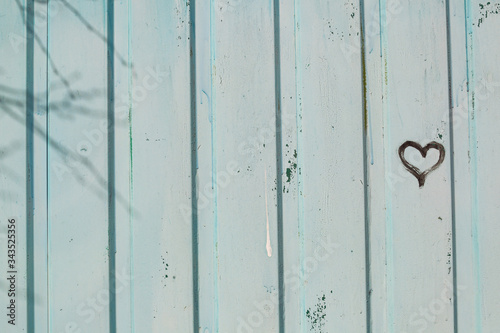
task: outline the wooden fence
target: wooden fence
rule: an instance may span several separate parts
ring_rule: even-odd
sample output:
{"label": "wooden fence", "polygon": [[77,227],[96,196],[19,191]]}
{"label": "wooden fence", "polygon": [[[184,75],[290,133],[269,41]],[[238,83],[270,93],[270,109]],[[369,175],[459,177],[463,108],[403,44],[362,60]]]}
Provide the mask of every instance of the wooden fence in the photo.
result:
{"label": "wooden fence", "polygon": [[498,332],[500,325],[500,177],[497,168],[500,163],[500,43],[500,2],[441,0],[362,0],[358,1],[296,0],[116,0],[0,0],[0,18],[0,284],[1,332],[55,333],[98,332],[246,333],[423,332]]}

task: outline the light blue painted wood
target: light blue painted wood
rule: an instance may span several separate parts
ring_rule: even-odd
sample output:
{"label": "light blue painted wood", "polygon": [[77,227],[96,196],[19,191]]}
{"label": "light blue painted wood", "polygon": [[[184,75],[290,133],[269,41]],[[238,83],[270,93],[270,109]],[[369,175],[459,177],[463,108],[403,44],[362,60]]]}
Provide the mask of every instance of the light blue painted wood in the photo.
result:
{"label": "light blue painted wood", "polygon": [[452,87],[454,149],[455,163],[456,229],[455,238],[457,246],[456,251],[456,298],[457,312],[456,323],[460,331],[481,332],[479,317],[481,308],[477,306],[478,293],[477,282],[477,253],[473,244],[478,235],[472,232],[473,226],[477,221],[472,219],[471,182],[472,178],[470,166],[469,109],[467,52],[468,34],[466,30],[467,21],[464,3],[453,0],[450,4],[451,40],[452,72],[453,76]]}
{"label": "light blue painted wood", "polygon": [[[393,282],[391,261],[389,261],[386,244],[390,241],[391,236],[390,229],[386,228],[386,208],[385,204],[386,188],[384,149],[383,143],[385,131],[383,112],[383,77],[384,73],[381,43],[381,23],[380,10],[385,7],[383,2],[367,0],[364,4],[365,11],[364,28],[366,32],[363,45],[365,49],[366,82],[367,86],[366,115],[365,119],[368,123],[368,133],[366,146],[370,147],[367,159],[370,163],[368,168],[369,202],[370,214],[369,243],[370,255],[369,259],[370,265],[370,297],[369,302],[371,309],[371,332],[390,332],[390,313],[387,309],[392,308],[392,289],[388,288]],[[355,56],[361,50],[352,45],[344,44],[343,48],[348,56]],[[393,19],[395,13],[399,12],[401,7],[396,6],[396,10],[392,9],[387,16]]]}
{"label": "light blue painted wood", "polygon": [[[133,1],[29,0],[2,3],[0,17],[0,249],[0,265],[6,270],[7,218],[16,217],[18,243],[17,326],[0,321],[1,332],[334,332],[493,332],[499,324],[498,261],[493,254],[497,252],[498,178],[493,171],[498,163],[496,106],[499,96],[498,52],[494,43],[499,22],[498,4],[473,0],[417,2],[394,0],[337,3],[299,0],[155,1],[147,4]],[[405,140],[442,143],[446,152],[445,162],[428,177],[423,188],[403,166],[396,151]],[[427,168],[439,157],[432,150],[425,161],[409,149],[404,156],[418,167]],[[27,38],[24,8],[32,3],[35,39]],[[33,130],[29,130],[30,109],[25,90],[33,90]],[[0,303],[8,304],[6,279],[0,283]],[[34,290],[34,302],[26,303],[27,291]],[[117,123],[108,128],[110,111]]]}
{"label": "light blue painted wood", "polygon": [[[236,2],[211,1],[210,11],[196,10],[203,23],[210,22],[209,48],[203,48],[197,54],[200,64],[198,69],[203,73],[199,78],[197,93],[204,105],[198,104],[198,125],[204,135],[198,138],[198,147],[205,150],[198,160],[200,167],[198,209],[201,214],[198,223],[200,239],[200,261],[212,262],[212,267],[200,268],[200,281],[212,281],[213,285],[206,290],[211,294],[200,293],[200,300],[212,298],[211,304],[200,306],[200,314],[207,318],[213,313],[213,324],[200,322],[202,329],[208,332],[261,331],[277,331],[279,326],[278,319],[278,307],[275,301],[278,288],[278,258],[276,197],[278,190],[276,184],[274,62],[273,8],[268,1]],[[202,207],[203,200],[211,201],[210,205]],[[205,24],[200,29],[208,29]]]}
{"label": "light blue painted wood", "polygon": [[[131,164],[130,187],[132,214],[130,221],[122,221],[130,226],[131,240],[130,294],[132,298],[130,315],[131,332],[154,331],[193,332],[192,242],[191,223],[191,185],[190,82],[189,25],[190,8],[184,1],[159,1],[149,6],[131,1],[129,58],[133,65],[130,75],[131,84],[124,105],[130,105],[130,137],[118,143],[123,147],[120,161]],[[132,153],[131,162],[126,155],[126,146]],[[127,113],[122,124],[127,125]]]}
{"label": "light blue painted wood", "polygon": [[61,2],[57,14],[49,18],[49,34],[48,47],[50,60],[47,76],[49,86],[48,157],[48,235],[50,242],[47,252],[49,263],[47,270],[49,290],[49,305],[48,332],[55,332],[108,330],[110,326],[108,270],[109,251],[108,244],[108,199],[107,183],[108,179],[107,114],[106,4],[105,2]]}
{"label": "light blue painted wood", "polygon": [[196,38],[195,58],[196,64],[196,83],[195,87],[196,109],[196,129],[194,162],[196,166],[195,180],[196,192],[195,212],[194,213],[198,235],[199,263],[199,293],[199,325],[201,333],[219,331],[219,306],[218,253],[215,247],[216,243],[218,222],[216,218],[217,207],[216,202],[216,189],[212,186],[217,183],[213,180],[216,154],[214,150],[216,144],[213,140],[213,133],[216,128],[216,123],[214,123],[212,110],[216,107],[216,91],[212,88],[215,47],[215,33],[213,25],[215,1],[195,2],[196,16],[195,20]]}
{"label": "light blue painted wood", "polygon": [[[281,1],[280,6],[280,61],[281,71],[280,75],[281,85],[281,97],[280,95],[282,139],[281,145],[282,155],[289,158],[281,158],[282,170],[289,168],[294,171],[294,176],[287,177],[286,172],[282,174],[283,210],[283,235],[285,251],[284,256],[283,279],[285,283],[284,304],[284,325],[286,330],[292,332],[297,331],[306,326],[300,324],[304,321],[301,311],[302,300],[301,295],[303,295],[298,274],[300,263],[300,250],[298,234],[299,226],[299,203],[298,174],[291,161],[297,159],[293,156],[297,150],[297,82],[295,75],[297,50],[296,37],[295,1]],[[283,184],[287,184],[284,192]]]}
{"label": "light blue painted wood", "polygon": [[498,15],[500,4],[495,2],[469,1],[465,9],[467,38],[466,43],[466,66],[468,83],[467,108],[463,109],[464,125],[468,132],[468,144],[464,145],[468,150],[467,168],[469,172],[470,190],[465,192],[469,195],[466,207],[466,216],[469,220],[462,219],[462,226],[470,232],[471,243],[467,242],[468,248],[472,253],[472,261],[465,261],[472,275],[462,275],[470,284],[464,286],[470,303],[465,303],[463,308],[468,305],[470,313],[462,323],[474,328],[478,332],[486,332],[494,330],[498,327],[500,319],[498,310],[500,301],[496,276],[498,276],[498,259],[489,254],[498,252],[498,243],[494,240],[500,231],[496,222],[499,210],[498,201],[499,196],[498,191],[499,179],[491,174],[498,163],[499,155],[496,147],[499,139],[496,125],[499,120],[496,110],[499,101],[500,73],[498,69],[499,55],[489,48],[500,23]]}
{"label": "light blue painted wood", "polygon": [[49,318],[50,312],[48,304],[50,304],[49,291],[49,281],[47,272],[50,262],[47,251],[51,240],[48,236],[48,206],[49,198],[47,194],[48,176],[48,151],[47,140],[48,118],[48,88],[47,71],[48,67],[47,48],[49,22],[50,16],[56,15],[59,8],[42,3],[35,3],[35,30],[38,36],[35,42],[33,71],[34,75],[34,124],[35,132],[33,138],[33,152],[34,168],[33,172],[34,190],[34,210],[33,233],[33,242],[34,274],[33,278],[34,294],[34,312],[32,316],[32,325],[40,332],[49,332]]}
{"label": "light blue painted wood", "polygon": [[[390,332],[410,332],[421,331],[444,332],[453,330],[453,271],[450,160],[447,45],[446,7],[443,2],[424,3],[383,1],[378,4],[381,17],[377,17],[381,35],[368,35],[366,45],[369,73],[379,72],[368,81],[373,94],[369,100],[369,111],[371,116],[372,140],[374,155],[370,159],[371,220],[372,280],[373,297],[372,302],[374,330]],[[430,174],[424,187],[419,188],[417,180],[404,169],[398,154],[398,148],[407,140],[413,140],[425,145],[433,140],[444,144],[447,153],[445,161],[435,172]],[[408,149],[404,155],[422,170],[430,168],[439,156],[430,154],[424,162],[417,151]],[[365,25],[368,32],[375,26],[370,18]],[[366,9],[377,8],[371,1]],[[380,57],[369,55],[378,50]]]}
{"label": "light blue painted wood", "polygon": [[[27,197],[26,193],[27,171],[26,105],[27,101],[26,86],[28,72],[26,66],[27,34],[24,21],[26,12],[22,3],[10,2],[2,5],[5,16],[0,22],[0,59],[2,59],[0,70],[2,96],[0,100],[1,113],[0,118],[0,209],[1,213],[0,222],[1,227],[0,231],[2,254],[0,261],[2,269],[2,279],[0,285],[0,301],[2,305],[2,319],[0,323],[0,331],[23,332],[27,327],[27,262],[26,258],[27,242],[25,237],[27,226]],[[15,301],[15,317],[6,317],[11,313],[11,300]],[[7,320],[14,320],[15,326],[9,324]],[[8,245],[12,251],[15,244],[15,253],[8,251]],[[15,287],[11,288],[11,281]]]}
{"label": "light blue painted wood", "polygon": [[[297,313],[296,317],[288,318],[286,332],[358,331],[366,330],[365,265],[365,240],[363,156],[363,112],[361,56],[359,52],[351,57],[345,54],[342,45],[358,45],[360,26],[359,3],[332,4],[319,2],[312,4],[299,0],[284,6],[284,10],[294,5],[294,14],[293,33],[294,49],[283,49],[282,57],[286,59],[292,51],[295,59],[295,85],[282,92],[284,99],[294,98],[296,104],[290,107],[296,115],[294,124],[287,123],[286,128],[294,128],[283,137],[283,189],[288,210],[293,203],[298,208],[297,229],[287,232],[285,251],[295,255],[285,268],[285,291],[295,295],[299,300],[291,299],[285,305],[288,313]],[[287,220],[285,224],[288,229],[292,221]],[[290,65],[284,69],[290,70]]]}
{"label": "light blue painted wood", "polygon": [[131,97],[134,69],[131,63],[132,59],[132,19],[131,21],[132,7],[131,1],[115,2],[114,51],[117,55],[115,66],[115,78],[114,87],[116,123],[115,130],[116,148],[115,146],[116,169],[115,173],[116,179],[116,192],[119,196],[120,200],[116,208],[116,265],[117,269],[116,304],[116,332],[130,333],[134,331],[135,319],[135,308],[134,304],[135,292],[133,275],[134,277],[134,217],[135,210],[133,206],[132,150],[133,144],[131,137],[131,112],[133,107]]}

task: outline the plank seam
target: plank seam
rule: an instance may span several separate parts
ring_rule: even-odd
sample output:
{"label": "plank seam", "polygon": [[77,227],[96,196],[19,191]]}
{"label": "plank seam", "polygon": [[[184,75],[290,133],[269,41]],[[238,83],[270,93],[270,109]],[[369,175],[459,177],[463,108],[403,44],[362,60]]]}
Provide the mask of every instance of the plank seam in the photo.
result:
{"label": "plank seam", "polygon": [[360,47],[361,51],[360,58],[361,71],[362,101],[362,114],[363,128],[362,132],[363,148],[363,171],[364,205],[365,250],[365,277],[366,281],[365,285],[366,301],[366,329],[367,333],[372,332],[371,323],[371,278],[370,241],[370,213],[368,180],[368,160],[367,155],[368,149],[367,145],[368,135],[367,137],[368,119],[368,112],[367,99],[368,93],[366,63],[366,50],[365,41],[364,20],[365,16],[364,9],[364,0],[360,0],[359,4],[360,8]]}
{"label": "plank seam", "polygon": [[190,87],[191,98],[190,105],[191,109],[190,113],[191,129],[191,198],[192,220],[192,268],[193,308],[193,332],[198,332],[200,328],[199,319],[200,321],[199,308],[199,264],[198,260],[199,250],[198,245],[199,241],[198,230],[197,188],[196,179],[198,161],[197,148],[197,109],[196,86],[196,0],[189,1],[190,19],[190,44]]}
{"label": "plank seam", "polygon": [[476,333],[482,333],[481,321],[482,313],[481,309],[482,299],[482,291],[480,277],[481,272],[480,259],[478,212],[478,190],[477,167],[477,124],[475,114],[475,84],[474,79],[475,73],[474,71],[472,17],[471,0],[464,0],[465,18],[466,54],[467,78],[468,116],[469,145],[470,155],[470,164],[471,184],[472,188],[471,193],[471,224],[473,244],[473,265],[475,284],[474,303],[475,309]]}
{"label": "plank seam", "polygon": [[107,94],[107,127],[107,134],[108,154],[107,158],[108,164],[108,230],[109,282],[109,327],[110,333],[116,333],[117,328],[116,309],[116,284],[115,280],[116,270],[116,197],[115,160],[115,118],[114,114],[115,104],[114,97],[115,91],[114,86],[115,82],[114,69],[114,0],[107,0]]}
{"label": "plank seam", "polygon": [[279,0],[274,0],[274,44],[275,92],[275,100],[276,152],[276,161],[277,197],[277,219],[278,253],[278,283],[279,305],[279,333],[285,333],[285,309],[284,264],[284,253],[283,230],[283,192],[281,191],[282,185],[283,164],[282,141],[281,89],[281,54],[280,50],[281,46],[280,33],[280,7]]}
{"label": "plank seam", "polygon": [[452,48],[451,35],[450,10],[450,5],[449,0],[445,0],[446,20],[447,55],[448,85],[449,120],[450,159],[450,176],[451,180],[450,184],[451,198],[451,215],[452,249],[453,256],[452,265],[453,291],[453,318],[454,332],[458,333],[458,306],[457,291],[458,293],[457,284],[457,262],[456,239],[456,206],[455,183],[455,161],[454,150],[453,101],[453,93],[452,84],[453,80],[452,65],[452,56],[451,52]]}
{"label": "plank seam", "polygon": [[34,0],[27,0],[26,7],[26,30],[27,35],[26,56],[26,253],[27,265],[26,269],[27,283],[27,331],[31,333],[35,331],[34,283],[34,198],[34,113],[34,49],[35,33],[34,29],[35,25],[34,4]]}

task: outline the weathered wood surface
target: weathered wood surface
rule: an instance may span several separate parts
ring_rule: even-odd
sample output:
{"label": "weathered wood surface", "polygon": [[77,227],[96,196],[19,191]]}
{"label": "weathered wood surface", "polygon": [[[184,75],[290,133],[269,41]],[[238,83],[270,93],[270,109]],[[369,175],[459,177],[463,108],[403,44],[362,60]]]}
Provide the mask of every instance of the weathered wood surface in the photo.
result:
{"label": "weathered wood surface", "polygon": [[[1,332],[318,332],[495,332],[500,325],[499,249],[500,178],[494,168],[500,163],[499,139],[500,69],[496,39],[500,26],[500,3],[473,0],[455,1],[368,0],[340,2],[313,0],[110,1],[66,0],[1,0],[0,13],[0,264],[4,278],[0,281]],[[8,242],[14,219],[16,228],[15,265],[10,269]],[[15,325],[9,324],[10,301],[15,298]],[[15,275],[15,296],[9,295],[11,275]],[[436,166],[425,178],[415,177]]]}

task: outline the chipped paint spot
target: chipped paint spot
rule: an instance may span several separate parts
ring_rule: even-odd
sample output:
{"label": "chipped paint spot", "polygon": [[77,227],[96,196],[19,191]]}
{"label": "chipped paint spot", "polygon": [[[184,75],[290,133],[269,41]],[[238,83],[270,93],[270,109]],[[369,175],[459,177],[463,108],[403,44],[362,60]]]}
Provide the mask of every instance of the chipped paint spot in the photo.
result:
{"label": "chipped paint spot", "polygon": [[318,297],[318,301],[315,306],[314,309],[310,308],[306,310],[306,316],[310,324],[310,332],[323,333],[323,329],[325,325],[326,319],[326,297],[324,293],[321,297]]}
{"label": "chipped paint spot", "polygon": [[[286,176],[286,183],[291,183],[291,182],[294,178],[297,172],[297,150],[293,150],[293,154],[288,161],[288,167],[287,167],[285,172]],[[283,185],[283,193],[289,193],[289,189],[285,186],[287,185]],[[291,150],[287,150],[287,155],[289,155]]]}
{"label": "chipped paint spot", "polygon": [[268,171],[264,170],[265,176],[265,195],[266,215],[266,228],[267,234],[266,245],[266,249],[268,257],[272,257],[272,250],[270,238],[269,216],[268,211],[268,203],[267,184],[267,172]]}
{"label": "chipped paint spot", "polygon": [[167,275],[168,271],[169,265],[166,261],[166,260],[162,255],[161,257],[164,267],[165,273],[163,277],[165,278],[163,279],[167,279],[168,277],[168,273]]}
{"label": "chipped paint spot", "polygon": [[485,4],[479,4],[480,12],[481,17],[479,18],[477,23],[477,27],[480,27],[483,23],[486,18],[488,18],[489,15],[500,14],[500,3],[494,3],[488,2]]}

